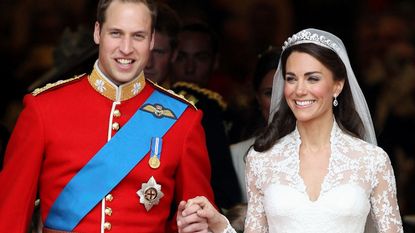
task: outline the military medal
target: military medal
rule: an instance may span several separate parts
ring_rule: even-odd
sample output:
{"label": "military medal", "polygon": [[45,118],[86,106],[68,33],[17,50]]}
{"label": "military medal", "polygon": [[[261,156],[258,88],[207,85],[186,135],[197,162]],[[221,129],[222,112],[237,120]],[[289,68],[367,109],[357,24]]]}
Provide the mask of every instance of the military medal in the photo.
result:
{"label": "military medal", "polygon": [[160,166],[160,162],[162,143],[162,139],[159,137],[153,137],[151,141],[151,151],[150,158],[148,162],[150,167],[154,169],[156,169]]}
{"label": "military medal", "polygon": [[160,166],[160,161],[156,155],[152,156],[149,160],[149,164],[151,168],[156,169]]}
{"label": "military medal", "polygon": [[146,210],[149,211],[153,206],[158,204],[160,200],[164,195],[164,194],[161,190],[161,185],[157,184],[153,176],[151,176],[147,183],[143,183],[141,189],[136,192],[137,194],[140,198],[140,203],[144,205]]}

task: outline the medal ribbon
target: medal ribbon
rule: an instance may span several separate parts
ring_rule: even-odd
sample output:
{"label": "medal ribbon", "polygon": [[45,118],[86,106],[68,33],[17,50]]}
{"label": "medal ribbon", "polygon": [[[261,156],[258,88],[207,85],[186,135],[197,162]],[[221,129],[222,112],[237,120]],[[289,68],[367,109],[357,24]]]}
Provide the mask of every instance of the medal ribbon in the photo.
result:
{"label": "medal ribbon", "polygon": [[162,138],[158,137],[153,137],[151,141],[151,156],[158,156],[156,157],[160,160],[161,155],[162,143]]}
{"label": "medal ribbon", "polygon": [[148,143],[150,142],[154,135],[163,136],[169,130],[184,111],[188,105],[167,95],[155,90],[142,106],[150,105],[154,106],[163,104],[162,107],[174,113],[176,117],[157,117],[150,112],[139,109],[131,118],[91,159],[67,184],[57,198],[51,208],[45,222],[45,226],[52,229],[68,231],[72,231],[85,216],[132,170],[149,151]]}

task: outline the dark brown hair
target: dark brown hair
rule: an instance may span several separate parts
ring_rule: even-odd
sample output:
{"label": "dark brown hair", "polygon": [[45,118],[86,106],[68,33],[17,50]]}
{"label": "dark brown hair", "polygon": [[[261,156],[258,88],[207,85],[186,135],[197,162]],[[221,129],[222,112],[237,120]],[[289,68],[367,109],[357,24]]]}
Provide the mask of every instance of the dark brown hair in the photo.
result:
{"label": "dark brown hair", "polygon": [[[283,77],[285,77],[286,70],[285,69],[287,60],[290,54],[295,51],[309,54],[320,62],[333,73],[333,77],[335,81],[339,81],[344,80],[344,85],[342,91],[337,98],[339,105],[332,110],[337,123],[341,129],[353,136],[363,139],[364,131],[364,127],[361,119],[356,111],[352,95],[348,81],[346,69],[343,63],[336,53],[330,49],[311,43],[304,43],[302,44],[294,45],[286,49],[281,56],[281,64]],[[281,103],[279,110],[275,113],[271,122],[257,139],[254,145],[254,150],[261,152],[268,150],[280,139],[294,130],[296,124],[296,120],[294,115],[284,99]]]}
{"label": "dark brown hair", "polygon": [[153,32],[156,23],[157,11],[156,3],[152,0],[101,0],[98,2],[97,9],[97,21],[99,24],[101,28],[106,19],[106,12],[110,4],[115,1],[125,2],[138,3],[143,3],[150,11],[152,19],[152,26]]}
{"label": "dark brown hair", "polygon": [[270,46],[263,52],[258,55],[258,60],[254,71],[253,78],[253,82],[252,82],[254,89],[255,93],[257,93],[262,82],[266,75],[269,71],[274,69],[276,70],[278,66],[278,62],[280,55],[281,51],[280,49],[273,46]]}
{"label": "dark brown hair", "polygon": [[169,42],[170,46],[172,49],[176,48],[177,44],[177,34],[178,34],[181,27],[181,22],[180,18],[175,10],[174,10],[168,5],[164,3],[158,1],[157,6],[157,21],[155,25],[155,29],[157,33],[161,33],[169,37]]}
{"label": "dark brown hair", "polygon": [[217,54],[219,51],[219,39],[218,35],[209,24],[206,23],[201,21],[195,21],[197,22],[193,22],[182,25],[182,26],[179,33],[186,32],[195,33],[199,33],[203,34],[209,38],[209,40],[213,54]]}

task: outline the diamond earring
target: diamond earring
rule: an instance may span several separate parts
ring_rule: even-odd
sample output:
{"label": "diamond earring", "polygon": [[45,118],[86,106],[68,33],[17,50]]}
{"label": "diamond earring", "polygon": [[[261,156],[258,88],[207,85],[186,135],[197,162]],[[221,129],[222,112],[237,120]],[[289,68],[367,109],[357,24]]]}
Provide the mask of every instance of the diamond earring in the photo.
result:
{"label": "diamond earring", "polygon": [[334,107],[338,106],[338,103],[337,98],[338,97],[334,96],[333,105]]}

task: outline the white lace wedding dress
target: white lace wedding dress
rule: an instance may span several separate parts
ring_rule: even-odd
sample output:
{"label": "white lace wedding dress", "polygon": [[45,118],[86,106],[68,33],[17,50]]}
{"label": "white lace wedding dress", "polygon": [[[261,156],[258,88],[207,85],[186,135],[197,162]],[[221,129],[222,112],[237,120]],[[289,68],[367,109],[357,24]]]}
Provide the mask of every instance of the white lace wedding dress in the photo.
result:
{"label": "white lace wedding dress", "polygon": [[394,174],[387,154],[380,148],[345,134],[335,122],[331,134],[331,156],[329,162],[328,172],[323,181],[320,194],[317,200],[311,201],[306,191],[306,187],[299,173],[299,148],[301,141],[297,129],[282,139],[267,152],[259,153],[251,150],[247,158],[247,174],[246,178],[248,194],[248,211],[245,226],[245,232],[263,233],[267,232],[278,233],[363,233],[369,212],[377,232],[403,232],[400,214],[396,197],[396,190]]}

